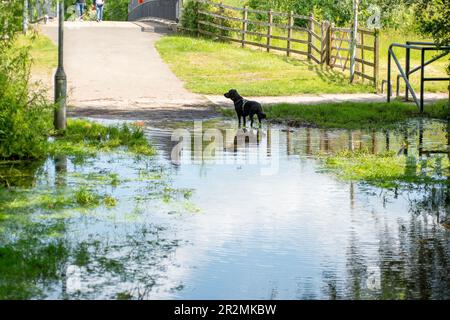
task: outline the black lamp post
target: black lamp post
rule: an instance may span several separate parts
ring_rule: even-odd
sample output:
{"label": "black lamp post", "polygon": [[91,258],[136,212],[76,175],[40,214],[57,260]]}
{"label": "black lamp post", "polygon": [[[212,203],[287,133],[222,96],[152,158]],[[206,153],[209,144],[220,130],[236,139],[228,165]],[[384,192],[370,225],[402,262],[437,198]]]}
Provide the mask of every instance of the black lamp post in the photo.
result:
{"label": "black lamp post", "polygon": [[58,29],[58,67],[55,76],[55,99],[54,126],[56,130],[61,131],[66,129],[66,109],[67,87],[67,80],[63,65],[63,50],[64,42],[63,38],[64,34],[64,0],[59,0],[59,9],[58,16],[59,20]]}

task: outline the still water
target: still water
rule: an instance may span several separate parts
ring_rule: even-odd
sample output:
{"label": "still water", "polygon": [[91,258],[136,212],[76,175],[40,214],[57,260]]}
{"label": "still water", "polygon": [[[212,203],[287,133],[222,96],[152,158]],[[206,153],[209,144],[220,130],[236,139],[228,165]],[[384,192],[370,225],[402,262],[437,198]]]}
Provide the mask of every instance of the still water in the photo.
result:
{"label": "still water", "polygon": [[[158,159],[149,161],[122,154],[114,155],[104,154],[81,164],[74,159],[64,159],[62,166],[51,159],[47,160],[37,172],[30,192],[75,187],[80,184],[97,185],[97,190],[119,199],[116,207],[58,212],[64,224],[60,235],[71,251],[60,260],[61,277],[28,279],[24,283],[30,285],[38,280],[41,292],[30,291],[30,297],[41,298],[227,299],[450,299],[450,232],[443,223],[449,216],[447,185],[434,186],[417,191],[387,190],[340,180],[331,173],[325,171],[317,155],[349,150],[367,149],[374,153],[390,150],[417,158],[434,156],[447,157],[447,124],[442,122],[428,121],[410,123],[405,129],[388,131],[355,131],[275,126],[245,132],[237,129],[234,122],[213,120],[196,127],[191,122],[168,124],[163,127],[146,127],[146,135],[158,147]],[[120,184],[110,185],[97,178],[106,176],[117,171]],[[37,209],[33,214],[35,221],[52,215]],[[183,144],[171,139],[176,128],[183,138]],[[2,242],[15,241],[10,237],[1,237]]]}
{"label": "still water", "polygon": [[[189,150],[173,168],[174,182],[177,187],[195,187],[192,200],[202,211],[190,217],[179,231],[180,238],[189,239],[190,245],[179,248],[174,259],[178,267],[168,269],[168,279],[180,281],[184,286],[183,291],[154,295],[159,298],[276,299],[395,298],[450,298],[450,233],[438,223],[438,209],[425,212],[414,202],[423,200],[424,194],[411,192],[397,193],[339,180],[329,173],[323,173],[315,155],[319,153],[333,153],[342,150],[367,148],[375,153],[388,149],[425,157],[435,152],[446,152],[447,140],[445,123],[412,123],[409,129],[401,132],[370,132],[277,127],[248,133],[251,142],[237,148],[232,139],[212,155],[203,155],[202,161]],[[164,159],[170,162],[170,131],[149,129],[149,134],[158,146]],[[216,123],[209,126],[225,130],[233,127],[233,123]],[[275,168],[272,172],[261,168]]]}

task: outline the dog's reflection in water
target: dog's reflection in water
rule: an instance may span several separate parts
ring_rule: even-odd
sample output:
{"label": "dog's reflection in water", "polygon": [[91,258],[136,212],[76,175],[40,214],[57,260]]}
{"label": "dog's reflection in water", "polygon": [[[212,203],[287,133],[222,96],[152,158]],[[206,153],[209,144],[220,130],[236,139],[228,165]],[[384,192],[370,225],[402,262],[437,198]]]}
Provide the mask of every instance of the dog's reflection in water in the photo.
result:
{"label": "dog's reflection in water", "polygon": [[232,153],[236,154],[250,147],[256,149],[267,138],[267,149],[270,145],[270,137],[271,133],[270,129],[266,131],[262,129],[252,129],[240,128],[238,129],[229,129],[225,130],[213,129],[208,129],[198,136],[192,136],[190,132],[186,130],[182,134],[172,135],[171,140],[177,143],[173,146],[170,154],[172,163],[177,166],[182,164],[182,160],[197,163],[210,162],[214,163],[225,161],[223,157],[224,153]]}
{"label": "dog's reflection in water", "polygon": [[260,129],[251,129],[249,130],[245,128],[241,128],[236,131],[235,135],[231,137],[231,140],[227,135],[227,140],[224,149],[224,151],[232,152],[236,153],[240,149],[251,145],[255,146],[259,146],[261,142],[267,137],[267,133]]}

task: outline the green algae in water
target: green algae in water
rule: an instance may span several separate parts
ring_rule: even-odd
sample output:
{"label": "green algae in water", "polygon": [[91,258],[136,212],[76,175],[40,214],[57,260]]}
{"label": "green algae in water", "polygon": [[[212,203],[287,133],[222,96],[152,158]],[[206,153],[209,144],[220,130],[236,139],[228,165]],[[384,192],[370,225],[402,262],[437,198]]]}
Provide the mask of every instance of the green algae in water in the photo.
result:
{"label": "green algae in water", "polygon": [[437,184],[446,182],[450,173],[449,162],[448,158],[440,156],[418,160],[415,156],[410,156],[398,155],[393,151],[377,154],[372,154],[366,149],[355,151],[343,151],[334,155],[322,156],[325,168],[334,173],[341,179],[353,181],[361,181],[378,187],[387,188],[399,188],[403,186],[414,185],[426,185]]}

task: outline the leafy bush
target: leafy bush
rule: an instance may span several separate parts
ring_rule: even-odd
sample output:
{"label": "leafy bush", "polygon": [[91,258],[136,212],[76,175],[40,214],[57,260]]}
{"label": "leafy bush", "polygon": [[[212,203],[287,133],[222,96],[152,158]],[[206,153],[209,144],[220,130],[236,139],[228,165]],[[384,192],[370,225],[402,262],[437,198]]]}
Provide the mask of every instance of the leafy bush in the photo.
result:
{"label": "leafy bush", "polygon": [[183,11],[180,22],[181,22],[182,27],[192,30],[196,30],[198,25],[199,17],[198,10],[199,12],[200,8],[204,8],[204,5],[194,0],[184,2]]}
{"label": "leafy bush", "polygon": [[128,19],[128,6],[130,1],[128,0],[116,0],[114,1],[107,1],[105,5],[104,18],[104,20],[117,21],[127,21]]}
{"label": "leafy bush", "polygon": [[[207,11],[212,13],[219,14],[226,16],[232,16],[236,12],[229,10],[225,10],[221,13],[219,8],[203,3],[194,0],[190,0],[185,3],[183,9],[183,13],[181,17],[181,25],[189,31],[197,30],[198,26],[198,21],[200,20],[224,26],[224,27],[240,29],[240,23],[231,21],[204,15],[198,13],[198,11]],[[202,25],[202,30],[212,33],[216,35],[230,36],[231,32],[227,30],[223,30],[214,26]]]}
{"label": "leafy bush", "polygon": [[37,88],[30,90],[30,63],[29,48],[17,46],[16,37],[21,30],[21,23],[22,3],[1,1],[0,6],[0,159],[16,159],[39,158],[44,155],[47,136],[51,127],[51,111],[52,107],[47,104],[41,91]]}
{"label": "leafy bush", "polygon": [[[418,22],[417,26],[420,33],[428,36],[432,36],[437,44],[441,46],[446,46],[450,45],[450,0],[420,0],[417,7],[416,16]],[[447,71],[450,75],[450,63],[447,68]]]}

